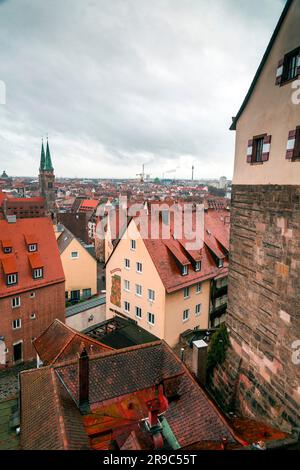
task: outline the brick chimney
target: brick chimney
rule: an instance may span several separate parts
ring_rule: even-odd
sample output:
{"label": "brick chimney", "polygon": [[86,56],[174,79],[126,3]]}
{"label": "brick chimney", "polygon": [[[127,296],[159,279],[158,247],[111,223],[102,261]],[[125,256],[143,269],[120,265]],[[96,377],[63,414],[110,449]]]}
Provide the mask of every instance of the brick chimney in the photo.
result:
{"label": "brick chimney", "polygon": [[207,358],[208,345],[205,341],[201,340],[193,341],[193,343],[192,369],[196,377],[200,384],[204,386],[206,383]]}
{"label": "brick chimney", "polygon": [[79,407],[82,412],[86,412],[89,407],[89,356],[84,345],[82,351],[79,357]]}

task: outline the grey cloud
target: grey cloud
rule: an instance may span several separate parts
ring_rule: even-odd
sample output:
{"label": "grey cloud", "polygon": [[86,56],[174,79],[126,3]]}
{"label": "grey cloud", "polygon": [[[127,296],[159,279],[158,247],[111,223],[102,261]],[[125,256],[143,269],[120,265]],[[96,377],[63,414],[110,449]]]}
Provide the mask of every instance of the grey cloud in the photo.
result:
{"label": "grey cloud", "polygon": [[178,176],[187,177],[191,174],[188,166],[195,162],[195,176],[231,176],[233,159],[233,136],[228,130],[231,117],[238,109],[254,74],[282,8],[282,0],[257,0],[250,2],[246,0],[218,0],[211,2],[196,0],[120,0],[108,1],[52,0],[48,3],[37,0],[9,0],[1,3],[0,28],[0,41],[2,48],[0,79],[5,81],[7,88],[7,106],[0,106],[0,163],[12,174],[37,174],[40,136],[48,131],[57,175],[70,176],[134,176],[143,161],[147,163],[147,171],[154,175],[179,165]]}

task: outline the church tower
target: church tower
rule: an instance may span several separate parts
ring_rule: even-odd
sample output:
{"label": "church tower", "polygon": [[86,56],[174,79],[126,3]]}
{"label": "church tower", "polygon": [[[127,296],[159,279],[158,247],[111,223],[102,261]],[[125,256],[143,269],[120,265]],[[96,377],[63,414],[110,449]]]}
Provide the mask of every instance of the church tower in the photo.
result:
{"label": "church tower", "polygon": [[54,219],[56,209],[55,198],[55,192],[54,187],[55,177],[51,157],[48,140],[47,138],[46,153],[45,155],[44,145],[42,141],[40,165],[39,174],[39,183],[40,195],[45,198],[47,210],[49,214]]}

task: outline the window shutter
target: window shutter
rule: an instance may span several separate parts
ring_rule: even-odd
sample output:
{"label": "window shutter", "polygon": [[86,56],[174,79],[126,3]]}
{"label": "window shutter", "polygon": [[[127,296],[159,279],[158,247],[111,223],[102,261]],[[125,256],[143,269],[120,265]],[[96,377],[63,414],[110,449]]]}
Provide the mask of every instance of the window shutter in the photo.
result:
{"label": "window shutter", "polygon": [[280,86],[282,78],[283,74],[283,67],[284,61],[285,60],[281,59],[278,64],[276,74],[276,80],[275,84]]}
{"label": "window shutter", "polygon": [[253,139],[252,139],[248,141],[247,156],[247,163],[251,163],[252,159],[253,149]]}
{"label": "window shutter", "polygon": [[262,157],[262,161],[268,161],[269,159],[270,152],[271,140],[272,135],[266,135],[264,138],[263,148]]}
{"label": "window shutter", "polygon": [[290,130],[288,137],[286,153],[286,159],[290,160],[293,158],[295,146],[296,140],[296,129],[291,131]]}

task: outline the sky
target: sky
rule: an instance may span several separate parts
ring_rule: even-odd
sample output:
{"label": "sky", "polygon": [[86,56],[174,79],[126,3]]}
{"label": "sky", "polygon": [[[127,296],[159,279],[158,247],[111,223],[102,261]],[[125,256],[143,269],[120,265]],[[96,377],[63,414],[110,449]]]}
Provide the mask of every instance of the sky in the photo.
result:
{"label": "sky", "polygon": [[145,164],[145,172],[153,177],[191,178],[191,165],[195,165],[194,178],[218,178],[223,175],[232,178],[235,133],[229,130],[232,118],[236,114],[249,87],[284,5],[282,0],[155,0],[0,0],[0,84],[4,82],[6,89],[6,104],[0,104],[0,169],[14,176],[34,176],[38,174],[41,140],[48,134],[55,174],[60,177],[133,178]]}

